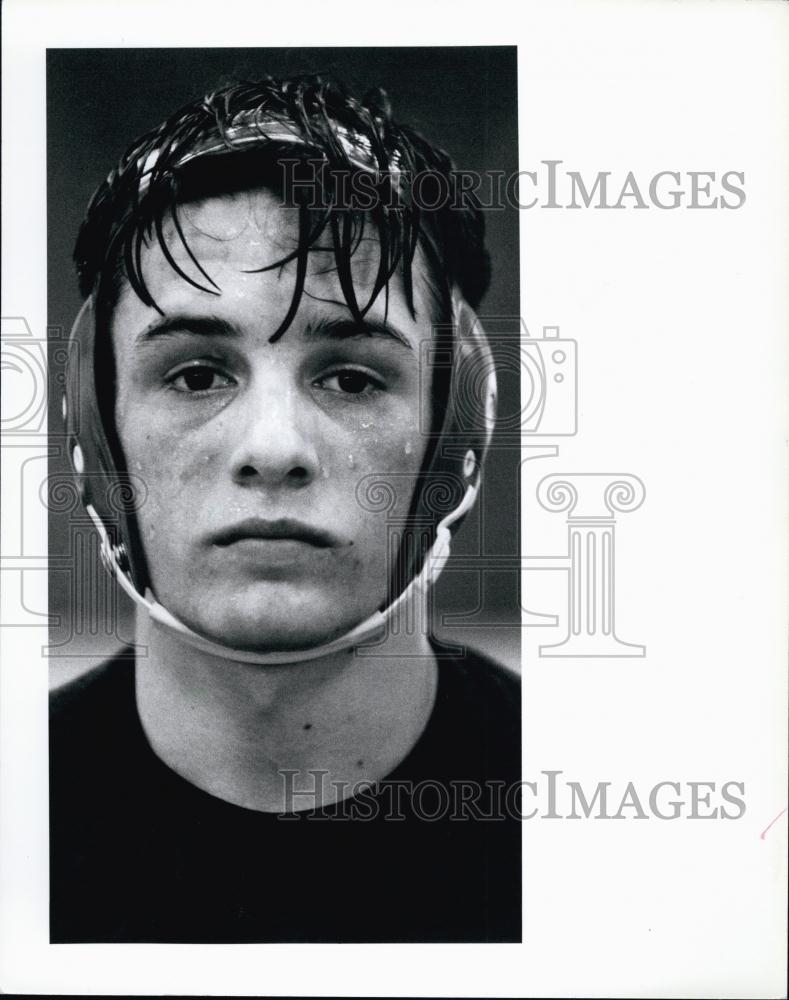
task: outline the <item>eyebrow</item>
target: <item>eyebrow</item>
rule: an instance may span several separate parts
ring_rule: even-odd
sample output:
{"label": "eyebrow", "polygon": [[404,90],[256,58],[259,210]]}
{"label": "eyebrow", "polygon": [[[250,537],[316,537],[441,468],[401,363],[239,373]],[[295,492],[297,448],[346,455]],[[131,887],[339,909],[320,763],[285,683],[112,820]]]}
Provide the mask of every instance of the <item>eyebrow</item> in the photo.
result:
{"label": "eyebrow", "polygon": [[[213,316],[196,316],[188,314],[177,314],[153,321],[134,338],[140,344],[171,336],[186,335],[209,337],[240,338],[241,331],[227,320]],[[361,324],[352,318],[320,319],[304,329],[304,338],[312,340],[322,339],[345,340],[355,338],[378,338],[391,339],[411,351],[415,350],[414,346],[406,336],[389,323],[373,319],[364,319]]]}
{"label": "eyebrow", "polygon": [[354,338],[379,337],[391,339],[413,352],[414,346],[404,334],[387,322],[373,319],[364,319],[361,324],[352,318],[339,318],[335,319],[323,319],[313,324],[308,325],[305,331],[305,337],[311,339],[325,337],[342,340]]}
{"label": "eyebrow", "polygon": [[135,340],[139,343],[148,342],[161,338],[185,334],[209,337],[239,337],[239,331],[230,323],[217,317],[195,316],[187,314],[177,314],[154,321],[137,334]]}

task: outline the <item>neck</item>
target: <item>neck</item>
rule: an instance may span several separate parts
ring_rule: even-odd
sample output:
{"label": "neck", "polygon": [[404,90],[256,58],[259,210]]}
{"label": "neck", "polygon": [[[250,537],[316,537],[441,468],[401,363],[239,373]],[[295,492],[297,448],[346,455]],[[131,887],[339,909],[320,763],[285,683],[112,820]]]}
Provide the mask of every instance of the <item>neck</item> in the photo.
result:
{"label": "neck", "polygon": [[137,660],[137,703],[143,727],[154,752],[175,772],[204,791],[233,804],[265,812],[291,812],[327,806],[386,776],[406,757],[423,732],[435,700],[437,665],[426,634],[390,637],[385,645],[365,652],[346,650],[310,661],[267,666],[242,663],[193,648],[166,627],[152,622],[145,612],[137,612],[137,643],[148,648],[148,655]]}

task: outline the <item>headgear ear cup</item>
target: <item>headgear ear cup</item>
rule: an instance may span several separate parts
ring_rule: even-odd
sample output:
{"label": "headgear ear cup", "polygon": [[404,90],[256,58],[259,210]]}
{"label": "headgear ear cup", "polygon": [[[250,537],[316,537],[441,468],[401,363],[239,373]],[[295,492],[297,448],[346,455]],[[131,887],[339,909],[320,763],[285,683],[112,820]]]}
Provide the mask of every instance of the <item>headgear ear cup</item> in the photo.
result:
{"label": "headgear ear cup", "polygon": [[409,582],[419,574],[435,540],[438,527],[444,521],[453,536],[472,507],[479,486],[482,469],[494,429],[497,392],[494,360],[482,322],[456,289],[452,296],[453,316],[450,355],[433,357],[435,384],[437,366],[448,365],[449,386],[446,406],[440,428],[427,431],[433,439],[429,443],[390,582],[390,600],[394,600]]}
{"label": "headgear ear cup", "polygon": [[113,547],[111,554],[102,549],[106,563],[113,555],[114,568],[127,574],[138,592],[143,593],[148,583],[148,576],[135,513],[145,501],[146,489],[141,479],[127,473],[121,450],[114,433],[114,422],[102,415],[97,384],[99,379],[112,377],[110,372],[100,370],[96,363],[97,347],[96,312],[93,299],[89,298],[83,305],[72,328],[70,336],[69,366],[67,371],[64,410],[69,456],[84,506],[94,512],[106,532],[105,544]]}

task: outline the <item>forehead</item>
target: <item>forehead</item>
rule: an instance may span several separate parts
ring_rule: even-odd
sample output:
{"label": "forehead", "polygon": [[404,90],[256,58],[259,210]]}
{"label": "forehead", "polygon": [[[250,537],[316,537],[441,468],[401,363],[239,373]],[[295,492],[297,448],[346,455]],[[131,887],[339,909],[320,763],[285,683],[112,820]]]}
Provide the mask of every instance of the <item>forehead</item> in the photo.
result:
{"label": "forehead", "polygon": [[[177,208],[178,226],[170,214],[163,219],[162,240],[148,239],[141,250],[141,270],[147,289],[164,312],[187,297],[194,302],[205,295],[207,304],[215,304],[220,296],[263,297],[272,310],[278,307],[286,313],[296,285],[297,261],[292,258],[306,234],[300,233],[298,209],[283,205],[275,193],[261,187],[187,202]],[[370,314],[394,311],[425,329],[442,316],[441,299],[432,280],[424,254],[419,247],[411,265],[413,316],[406,298],[402,267],[398,267],[376,300]],[[351,290],[361,310],[366,306],[374,288],[381,261],[381,245],[376,224],[368,217],[340,217],[339,228],[348,227],[352,252],[340,257],[346,266]],[[320,302],[347,308],[348,281],[342,276],[329,225],[309,246],[300,310]],[[132,299],[141,305],[128,282],[123,281],[118,298],[121,314],[127,311]],[[310,230],[317,223],[317,216],[309,219]]]}

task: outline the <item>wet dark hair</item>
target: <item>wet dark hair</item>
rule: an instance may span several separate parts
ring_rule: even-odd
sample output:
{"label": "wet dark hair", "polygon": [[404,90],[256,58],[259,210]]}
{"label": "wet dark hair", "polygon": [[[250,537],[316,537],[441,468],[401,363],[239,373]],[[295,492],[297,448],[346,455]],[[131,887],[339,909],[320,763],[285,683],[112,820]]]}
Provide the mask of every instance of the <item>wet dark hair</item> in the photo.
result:
{"label": "wet dark hair", "polygon": [[[261,186],[275,191],[298,211],[298,242],[293,252],[260,270],[276,268],[295,260],[296,278],[292,302],[272,340],[282,335],[291,323],[301,302],[309,252],[332,252],[345,303],[359,322],[381,292],[388,296],[388,281],[399,270],[409,310],[415,315],[411,269],[419,247],[428,265],[430,283],[441,305],[435,320],[445,323],[451,320],[451,290],[456,286],[471,305],[476,308],[489,284],[489,262],[484,246],[484,221],[475,195],[458,183],[450,158],[415,131],[394,121],[385,92],[375,89],[359,100],[333,79],[315,76],[281,80],[270,78],[227,86],[191,103],[133,143],[92,198],[78,236],[74,255],[82,295],[95,295],[98,325],[104,327],[125,279],[144,303],[159,309],[146,286],[141,266],[142,247],[156,240],[172,267],[186,282],[218,295],[220,291],[187,245],[177,207],[191,200]],[[370,226],[377,237],[379,261],[369,301],[358,302],[352,279],[351,258]],[[336,177],[367,173],[371,197],[368,206],[337,201]],[[201,278],[197,280],[185,272],[173,258],[163,231],[165,219],[172,219],[176,234]],[[431,174],[445,195],[431,208],[420,204],[411,182]],[[292,165],[294,183],[289,191],[282,167],[283,160]]]}

